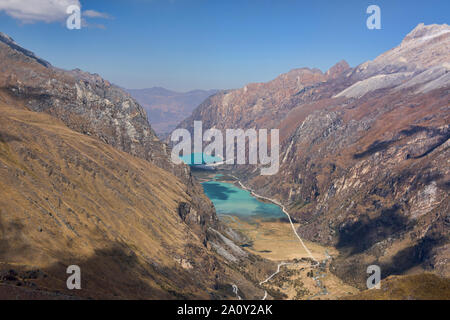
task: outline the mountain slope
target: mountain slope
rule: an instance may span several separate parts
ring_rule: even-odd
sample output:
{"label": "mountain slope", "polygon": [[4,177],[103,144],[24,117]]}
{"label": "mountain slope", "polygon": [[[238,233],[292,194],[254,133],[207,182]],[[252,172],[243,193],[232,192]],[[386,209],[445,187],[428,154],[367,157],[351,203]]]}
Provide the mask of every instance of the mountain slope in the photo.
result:
{"label": "mountain slope", "polygon": [[128,89],[127,91],[146,109],[150,123],[160,137],[163,137],[172,131],[176,126],[176,125],[189,116],[196,107],[208,97],[216,93],[218,90],[194,90],[187,92],[177,92],[158,87],[152,87],[154,88],[142,89]]}
{"label": "mountain slope", "polygon": [[[61,279],[65,278],[64,265],[79,264],[87,287],[81,293],[93,296],[111,296],[116,293],[122,297],[170,297],[160,286],[170,279],[165,279],[159,284],[145,279],[144,271],[153,273],[154,278],[158,277],[156,267],[177,269],[175,261],[170,262],[169,257],[183,256],[184,238],[187,234],[195,240],[196,235],[188,230],[176,213],[178,204],[190,199],[183,191],[182,183],[170,174],[145,161],[116,150],[93,139],[72,131],[59,122],[46,115],[15,109],[2,105],[1,126],[1,227],[2,233],[1,262],[15,270],[19,268],[43,270],[51,278],[43,280],[48,289],[63,289]],[[117,288],[113,288],[103,277],[117,278]],[[169,236],[165,234],[168,229],[173,230]],[[104,274],[100,278],[95,273]],[[197,245],[202,243],[197,238]],[[134,291],[139,282],[138,290]]]}
{"label": "mountain slope", "polygon": [[[180,204],[192,201],[184,191],[184,184],[171,174],[146,161],[117,150],[95,139],[72,131],[59,121],[47,115],[7,106],[0,102],[0,188],[2,195],[0,202],[0,277],[3,283],[32,290],[36,293],[57,292],[62,295],[101,298],[196,298],[233,297],[230,283],[238,281],[260,294],[249,281],[228,266],[228,262],[205,247],[203,237],[185,223],[186,218],[179,214]],[[75,292],[65,289],[66,267],[73,264],[81,266],[83,289]],[[229,290],[222,292],[216,288],[221,285]],[[247,263],[240,259],[243,266]]]}
{"label": "mountain slope", "polygon": [[360,288],[365,288],[366,267],[371,264],[381,265],[383,276],[428,270],[450,277],[448,260],[450,256],[449,213],[449,166],[450,80],[450,27],[446,25],[425,26],[421,24],[408,35],[399,46],[376,58],[352,69],[343,61],[325,73],[308,69],[294,70],[266,84],[253,84],[240,89],[216,94],[205,101],[179,126],[192,130],[193,120],[202,120],[205,128],[280,128],[280,169],[277,175],[264,177],[252,166],[236,166],[239,176],[261,194],[279,199],[289,207],[289,212],[302,223],[299,233],[305,238],[338,247],[342,254],[333,264],[333,272]]}
{"label": "mountain slope", "polygon": [[[78,70],[70,71],[59,70],[19,46],[6,35],[0,35],[0,297],[49,298],[63,299],[84,298],[138,299],[213,298],[235,298],[231,284],[238,283],[242,295],[251,298],[260,297],[265,292],[256,284],[275,266],[259,258],[237,251],[231,240],[218,235],[228,230],[218,222],[214,209],[197,183],[192,179],[188,166],[173,166],[166,145],[159,141],[147,121],[145,111],[126,93],[99,77]],[[82,290],[70,291],[66,288],[67,266],[74,264],[80,266],[82,274]],[[222,248],[219,253],[214,248]]]}

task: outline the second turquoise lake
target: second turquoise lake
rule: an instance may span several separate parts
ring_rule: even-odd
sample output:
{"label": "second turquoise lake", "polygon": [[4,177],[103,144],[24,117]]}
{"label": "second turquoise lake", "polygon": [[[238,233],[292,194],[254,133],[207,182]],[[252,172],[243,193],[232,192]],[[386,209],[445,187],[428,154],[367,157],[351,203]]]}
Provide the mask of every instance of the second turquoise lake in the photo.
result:
{"label": "second turquoise lake", "polygon": [[219,181],[210,181],[202,183],[205,193],[213,203],[219,215],[233,215],[245,218],[284,218],[285,215],[279,206],[272,203],[263,202],[252,196],[250,192],[237,187],[233,184]]}

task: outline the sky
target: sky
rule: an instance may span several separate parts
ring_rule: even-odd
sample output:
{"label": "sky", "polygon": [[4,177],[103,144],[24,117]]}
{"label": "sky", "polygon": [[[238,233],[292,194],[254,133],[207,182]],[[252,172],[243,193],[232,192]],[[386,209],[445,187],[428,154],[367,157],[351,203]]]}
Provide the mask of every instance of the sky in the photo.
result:
{"label": "sky", "polygon": [[[352,67],[371,59],[398,45],[402,40],[417,24],[450,23],[450,0],[411,1],[395,0],[344,0],[317,0],[313,1],[283,0],[72,0],[0,0],[0,32],[6,33],[22,46],[32,51],[55,66],[66,69],[78,68],[98,74],[119,86],[138,89],[159,86],[178,91],[186,91],[194,89],[224,89],[239,88],[250,82],[266,82],[292,69],[303,67],[318,68],[325,71],[344,58]],[[67,14],[64,9],[71,4],[80,5],[83,23],[80,30],[69,30],[66,26]],[[379,5],[381,12],[381,29],[369,30],[365,23],[369,16],[366,12],[369,5]]]}

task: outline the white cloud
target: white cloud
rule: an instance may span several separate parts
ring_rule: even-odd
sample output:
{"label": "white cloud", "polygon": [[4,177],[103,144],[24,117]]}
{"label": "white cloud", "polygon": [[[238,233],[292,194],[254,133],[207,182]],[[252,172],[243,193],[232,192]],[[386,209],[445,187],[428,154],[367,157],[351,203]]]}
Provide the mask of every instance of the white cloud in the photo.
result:
{"label": "white cloud", "polygon": [[[0,12],[3,11],[8,15],[19,20],[23,23],[50,22],[64,21],[68,16],[66,9],[71,5],[78,5],[81,9],[81,4],[79,0],[0,0]],[[83,11],[82,16],[88,18],[96,18],[111,19],[112,17],[106,13],[99,12],[94,10]],[[105,28],[101,25],[91,25],[86,22],[85,25],[95,26]]]}
{"label": "white cloud", "polygon": [[77,5],[81,7],[79,0],[0,0],[0,11],[3,11],[10,16],[24,23],[33,23],[41,21],[46,22],[50,22],[61,21],[67,18],[66,10],[69,5]]}
{"label": "white cloud", "polygon": [[109,14],[100,12],[93,10],[87,10],[82,12],[84,17],[93,18],[99,18],[110,19],[112,18]]}

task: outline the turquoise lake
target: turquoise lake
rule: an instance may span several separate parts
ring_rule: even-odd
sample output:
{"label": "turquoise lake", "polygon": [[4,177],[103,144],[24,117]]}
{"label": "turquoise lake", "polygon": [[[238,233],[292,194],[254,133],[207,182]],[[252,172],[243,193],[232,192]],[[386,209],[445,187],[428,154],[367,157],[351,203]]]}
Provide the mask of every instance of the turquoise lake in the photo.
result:
{"label": "turquoise lake", "polygon": [[219,162],[222,162],[222,159],[218,157],[201,153],[194,153],[178,157],[186,164],[191,165],[212,164]]}
{"label": "turquoise lake", "polygon": [[205,193],[213,203],[219,215],[233,215],[244,218],[262,218],[277,219],[286,217],[280,207],[274,204],[263,202],[252,196],[250,192],[237,187],[230,183],[215,181],[202,182]]}

